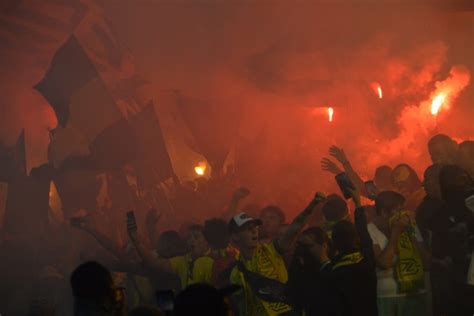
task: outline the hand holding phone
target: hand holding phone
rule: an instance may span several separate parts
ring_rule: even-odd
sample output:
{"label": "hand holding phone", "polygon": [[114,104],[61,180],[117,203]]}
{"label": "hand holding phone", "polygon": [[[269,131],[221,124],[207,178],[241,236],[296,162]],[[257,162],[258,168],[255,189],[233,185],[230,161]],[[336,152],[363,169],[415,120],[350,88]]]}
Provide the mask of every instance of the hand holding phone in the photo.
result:
{"label": "hand holding phone", "polygon": [[364,183],[368,198],[373,201],[375,200],[379,192],[379,191],[374,182],[375,181],[369,180],[371,181],[367,181]]}
{"label": "hand holding phone", "polygon": [[135,216],[133,211],[129,211],[128,213],[127,211],[127,230],[131,238],[136,238],[137,232],[137,226]]}

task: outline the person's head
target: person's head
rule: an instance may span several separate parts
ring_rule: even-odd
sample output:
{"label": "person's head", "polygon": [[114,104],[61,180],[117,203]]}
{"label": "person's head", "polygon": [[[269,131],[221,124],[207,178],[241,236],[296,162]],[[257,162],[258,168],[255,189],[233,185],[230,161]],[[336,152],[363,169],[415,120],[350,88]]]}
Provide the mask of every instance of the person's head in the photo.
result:
{"label": "person's head", "polygon": [[452,164],[456,163],[457,159],[458,149],[458,144],[452,139],[448,136],[443,134],[437,134],[430,139],[428,143],[428,148],[431,159],[434,164]]}
{"label": "person's head", "polygon": [[406,197],[410,196],[410,195],[421,187],[421,182],[418,176],[412,167],[406,164],[400,164],[394,168],[391,175],[391,179],[394,190],[400,193]]}
{"label": "person's head", "polygon": [[462,167],[472,175],[470,176],[474,176],[474,141],[463,141],[459,146],[459,154],[458,161],[460,166]]}
{"label": "person's head", "polygon": [[354,225],[350,222],[346,220],[342,220],[335,224],[332,231],[332,239],[335,250],[338,254],[346,254],[354,252],[359,248],[359,238],[356,230]]}
{"label": "person's head", "polygon": [[391,190],[393,187],[391,180],[392,168],[388,166],[384,165],[383,166],[377,167],[375,171],[374,179],[374,183],[378,189],[379,191]]}
{"label": "person's head", "polygon": [[154,306],[141,306],[134,308],[129,314],[129,316],[164,316],[164,315],[158,307]]}
{"label": "person's head", "polygon": [[185,243],[181,238],[177,231],[169,230],[170,231],[165,231],[161,233],[158,239],[156,244],[156,248],[158,255],[162,258],[171,258],[176,256],[183,255],[186,251],[186,247]]}
{"label": "person's head", "polygon": [[339,194],[335,194],[328,195],[326,200],[322,207],[322,212],[326,221],[335,223],[336,222],[345,219],[348,215],[348,207],[346,202]]}
{"label": "person's head", "polygon": [[202,225],[195,224],[189,227],[189,232],[187,240],[187,245],[190,252],[191,256],[195,258],[205,255],[209,249],[209,245],[206,240],[204,236],[203,229]]}
{"label": "person's head", "polygon": [[425,170],[424,175],[423,186],[427,196],[438,199],[441,199],[441,193],[440,188],[439,175],[442,167],[443,166],[439,164],[435,164],[430,166]]}
{"label": "person's head", "polygon": [[441,193],[441,196],[444,201],[450,201],[463,196],[465,192],[473,188],[473,180],[466,170],[456,165],[444,165],[441,170],[439,177]]}
{"label": "person's head", "polygon": [[111,274],[105,267],[98,263],[93,261],[89,261],[80,265],[72,272],[70,280],[73,296],[76,302],[82,302],[99,306],[110,307],[116,305],[116,291]]}
{"label": "person's head", "polygon": [[228,307],[222,293],[212,286],[208,284],[193,284],[184,289],[176,298],[173,315],[178,316],[198,315],[219,316],[226,316],[228,312]]}
{"label": "person's head", "polygon": [[259,228],[262,224],[262,221],[259,219],[254,219],[242,212],[231,219],[228,226],[229,232],[231,236],[232,241],[238,248],[243,249],[252,249],[257,247],[259,242]]}
{"label": "person's head", "polygon": [[268,237],[272,238],[276,236],[281,225],[285,223],[285,216],[282,210],[277,206],[271,205],[262,209],[259,217],[263,223],[261,229],[262,236]]}
{"label": "person's head", "polygon": [[203,234],[205,238],[211,249],[224,249],[228,246],[230,238],[228,228],[228,223],[222,219],[217,218],[213,218],[205,221]]}
{"label": "person's head", "polygon": [[391,216],[396,212],[400,211],[404,208],[405,204],[405,197],[399,193],[394,191],[384,191],[380,193],[376,198],[375,203],[377,215],[383,217],[387,222]]}
{"label": "person's head", "polygon": [[305,230],[301,235],[298,241],[298,245],[304,247],[312,257],[319,261],[320,264],[321,262],[329,257],[329,249],[330,241],[328,236],[324,230],[319,227],[312,227]]}

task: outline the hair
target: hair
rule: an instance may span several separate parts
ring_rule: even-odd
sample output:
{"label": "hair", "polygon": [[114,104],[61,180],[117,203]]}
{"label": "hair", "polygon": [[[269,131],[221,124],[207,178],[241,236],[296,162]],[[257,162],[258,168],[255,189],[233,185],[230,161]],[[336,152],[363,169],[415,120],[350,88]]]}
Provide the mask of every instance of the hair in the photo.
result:
{"label": "hair", "polygon": [[169,258],[177,256],[182,255],[186,252],[186,247],[185,243],[182,239],[177,231],[172,230],[168,230],[161,233],[156,243],[157,252],[161,257],[165,258]]}
{"label": "hair", "polygon": [[175,302],[174,312],[174,316],[191,315],[226,316],[228,309],[223,296],[216,288],[208,284],[198,283],[189,286],[178,295]]}
{"label": "hair", "polygon": [[459,144],[459,149],[467,152],[469,158],[474,159],[474,141],[468,140],[466,140]]}
{"label": "hair", "polygon": [[386,165],[384,165],[376,168],[374,176],[374,180],[376,185],[379,186],[391,186],[391,180],[392,168]]}
{"label": "hair", "polygon": [[406,201],[404,196],[397,192],[393,191],[382,191],[384,192],[379,193],[375,201],[376,211],[378,215],[381,215],[383,211],[388,212],[386,211],[391,211],[400,206],[404,205],[405,201]]}
{"label": "hair", "polygon": [[456,165],[444,165],[441,170],[439,177],[442,199],[446,201],[456,197],[459,193],[464,191],[467,185],[471,185],[473,181],[467,171],[460,167]]}
{"label": "hair", "polygon": [[205,221],[203,233],[205,238],[209,245],[213,249],[223,249],[227,247],[229,242],[230,236],[228,228],[228,224],[222,219],[218,218],[214,218]]}
{"label": "hair", "polygon": [[314,239],[319,245],[323,245],[325,243],[330,244],[330,240],[326,232],[320,227],[310,227],[303,231],[302,235],[308,235],[314,238]]}
{"label": "hair", "polygon": [[404,168],[406,168],[409,172],[408,182],[415,184],[419,184],[422,182],[421,181],[416,172],[411,166],[405,163],[403,163],[398,165],[393,169],[393,170],[391,174],[391,179],[392,183],[395,183],[395,178],[397,173],[399,169]]}
{"label": "hair", "polygon": [[278,216],[281,224],[285,223],[286,219],[285,215],[282,210],[282,209],[277,206],[273,205],[271,205],[264,207],[260,212],[260,218],[266,213],[272,213]]}
{"label": "hair", "polygon": [[337,194],[329,194],[321,210],[324,216],[327,221],[332,221],[332,222],[341,220],[348,215],[348,207],[346,201],[342,197]]}
{"label": "hair", "polygon": [[429,148],[435,145],[436,144],[441,144],[451,146],[456,145],[456,142],[450,137],[444,134],[438,134],[434,136],[429,140],[428,145]]}
{"label": "hair", "polygon": [[188,227],[188,232],[199,232],[203,234],[204,234],[204,229],[203,225],[197,224],[193,224]]}
{"label": "hair", "polygon": [[129,316],[162,316],[164,315],[158,307],[154,306],[141,306],[134,308],[129,314]]}
{"label": "hair", "polygon": [[356,230],[354,225],[350,222],[346,220],[342,220],[335,224],[332,231],[332,239],[334,247],[339,253],[345,254],[350,253],[358,249],[359,238]]}
{"label": "hair", "polygon": [[73,296],[80,299],[99,303],[102,302],[111,295],[111,286],[113,282],[110,272],[102,265],[94,261],[89,261],[78,266],[72,273],[70,279],[70,283],[72,288]]}

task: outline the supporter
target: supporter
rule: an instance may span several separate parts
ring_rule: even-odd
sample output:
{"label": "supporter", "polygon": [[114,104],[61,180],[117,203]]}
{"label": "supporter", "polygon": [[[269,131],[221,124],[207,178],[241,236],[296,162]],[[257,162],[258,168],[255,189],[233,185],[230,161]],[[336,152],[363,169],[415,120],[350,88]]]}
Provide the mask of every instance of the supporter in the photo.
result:
{"label": "supporter", "polygon": [[459,146],[459,152],[458,161],[459,165],[469,173],[471,177],[474,177],[474,141],[463,141]]}
{"label": "supporter", "polygon": [[111,274],[105,267],[96,262],[86,262],[77,267],[73,272],[70,279],[74,301],[74,316],[89,316],[94,315],[101,316],[112,315],[116,316],[120,315],[124,315],[125,306],[123,303],[123,293],[118,289],[114,287]]}
{"label": "supporter", "polygon": [[[429,265],[430,257],[429,253],[425,250],[421,234],[415,223],[409,218],[409,212],[405,211],[405,199],[401,194],[391,191],[383,191],[376,197],[376,209],[378,215],[373,222],[368,224],[367,228],[373,243],[374,256],[377,266],[377,301],[379,315],[425,315],[427,310],[424,268]],[[408,266],[406,262],[412,263]]]}
{"label": "supporter", "polygon": [[473,248],[474,232],[474,218],[473,211],[468,206],[466,199],[474,194],[474,182],[468,173],[460,167],[455,165],[445,165],[441,170],[439,178],[440,180],[441,196],[444,202],[442,207],[438,209],[431,220],[432,238],[432,250],[434,259],[433,274],[434,299],[440,312],[446,315],[467,315],[474,310],[474,304],[472,303],[473,287],[466,284],[468,269]]}
{"label": "supporter", "polygon": [[332,229],[335,224],[342,220],[348,219],[349,217],[348,207],[346,202],[340,195],[336,194],[330,194],[323,205],[321,210],[324,216],[325,222],[325,229],[329,236],[333,235],[332,234]]}
{"label": "supporter", "polygon": [[230,272],[228,268],[233,264],[237,255],[237,250],[229,245],[230,238],[227,224],[223,219],[213,218],[205,221],[204,228],[204,236],[209,245],[211,250],[210,255],[214,261],[212,275],[212,284],[221,287],[227,286],[229,283]]}
{"label": "supporter", "polygon": [[406,200],[405,205],[409,212],[414,212],[418,206],[423,200],[425,196],[425,192],[423,189],[421,181],[416,173],[413,168],[406,164],[400,164],[392,170],[391,180],[395,190],[404,196]]}
{"label": "supporter", "polygon": [[285,216],[282,210],[278,206],[270,205],[261,210],[259,217],[262,222],[262,225],[260,229],[260,234],[259,236],[262,242],[269,242],[275,239],[277,236],[281,226],[285,223]]}
{"label": "supporter", "polygon": [[434,164],[453,164],[457,163],[458,159],[458,144],[452,139],[448,136],[444,134],[437,134],[430,139],[428,143],[428,148],[431,159]]}
{"label": "supporter", "polygon": [[285,284],[288,280],[288,276],[284,261],[283,256],[290,246],[292,241],[302,227],[315,206],[325,198],[318,193],[304,211],[295,218],[284,235],[270,243],[265,244],[259,241],[259,227],[263,222],[258,219],[254,219],[243,213],[236,215],[229,223],[229,230],[231,234],[231,239],[240,252],[237,263],[231,273],[231,283],[243,287],[240,291],[234,295],[237,310],[239,315],[266,315],[295,314],[287,299],[285,295]]}
{"label": "supporter", "polygon": [[144,262],[145,266],[157,272],[164,272],[173,273],[179,276],[182,288],[184,288],[190,284],[203,282],[210,283],[212,278],[213,259],[209,257],[210,253],[209,246],[203,234],[203,227],[200,225],[192,225],[189,229],[187,243],[189,251],[186,255],[174,257],[169,259],[157,258],[150,249],[146,248],[137,237],[137,228],[134,222],[128,218],[127,227],[130,238]]}
{"label": "supporter", "polygon": [[377,188],[380,192],[382,191],[386,191],[393,190],[393,186],[391,180],[392,168],[388,166],[384,165],[376,168],[374,178],[374,183]]}

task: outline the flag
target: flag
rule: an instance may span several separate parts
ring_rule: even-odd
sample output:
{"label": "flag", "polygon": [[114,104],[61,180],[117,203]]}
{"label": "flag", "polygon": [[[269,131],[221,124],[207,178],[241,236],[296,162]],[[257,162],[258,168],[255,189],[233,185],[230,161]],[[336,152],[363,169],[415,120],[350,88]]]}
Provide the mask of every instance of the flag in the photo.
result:
{"label": "flag", "polygon": [[240,113],[238,109],[233,107],[190,98],[182,97],[179,101],[179,108],[182,114],[183,118],[196,140],[201,153],[206,157],[213,169],[220,172],[229,153],[233,144],[238,129]]}
{"label": "flag", "polygon": [[81,88],[94,79],[98,78],[98,74],[94,66],[77,40],[75,36],[71,36],[58,50],[54,56],[51,65],[44,78],[35,87],[48,101],[53,108],[58,120],[59,126],[66,127],[70,114],[70,102],[73,95]]}
{"label": "flag", "polygon": [[151,101],[140,113],[130,117],[130,122],[137,140],[137,145],[138,149],[137,158],[135,164],[141,180],[148,184],[156,184],[172,176],[173,174],[170,158],[164,140],[160,123],[156,114],[154,106]]}
{"label": "flag", "polygon": [[167,150],[170,158],[174,173],[181,183],[193,180],[197,177],[194,169],[199,163],[203,162],[207,163],[206,158],[201,154],[199,149],[193,136],[183,119],[181,112],[178,107],[180,95],[179,91],[161,90],[155,95],[154,102],[154,107],[158,117],[162,130]]}
{"label": "flag", "polygon": [[10,147],[6,146],[0,146],[0,180],[3,181],[8,182],[17,177],[26,177],[27,173],[26,158],[25,135],[24,128],[20,134],[15,145]]}

